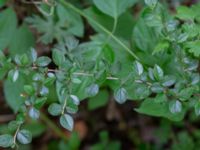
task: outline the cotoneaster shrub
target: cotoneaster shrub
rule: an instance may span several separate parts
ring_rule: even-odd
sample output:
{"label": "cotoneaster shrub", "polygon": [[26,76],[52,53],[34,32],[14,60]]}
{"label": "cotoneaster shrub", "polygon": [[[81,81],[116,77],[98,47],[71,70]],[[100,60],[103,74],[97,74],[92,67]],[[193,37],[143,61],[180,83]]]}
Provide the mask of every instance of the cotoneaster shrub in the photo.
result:
{"label": "cotoneaster shrub", "polygon": [[[62,0],[53,1],[45,0],[40,2],[26,2],[36,6],[41,14],[33,15],[26,18],[21,26],[17,26],[17,20],[16,15],[12,7],[1,10],[0,17],[0,78],[4,84],[4,91],[7,102],[16,114],[16,119],[8,123],[9,133],[0,136],[0,147],[6,148],[10,147],[15,148],[18,143],[23,144],[27,144],[31,142],[32,138],[31,132],[23,127],[29,119],[37,120],[41,117],[45,117],[41,109],[48,107],[49,114],[59,118],[60,125],[66,129],[72,131],[74,126],[73,115],[77,112],[80,101],[97,95],[102,87],[106,87],[112,90],[113,96],[117,103],[122,104],[129,100],[136,101],[140,101],[140,108],[132,108],[139,113],[146,114],[152,116],[168,118],[173,121],[181,121],[189,110],[193,110],[198,117],[200,114],[200,76],[199,72],[200,48],[200,4],[192,5],[191,8],[183,6],[178,7],[175,14],[170,13],[165,6],[156,0],[145,0],[146,5],[137,17],[133,18],[130,9],[139,1],[135,0],[94,0],[88,3],[88,7],[83,8],[75,3]],[[35,46],[35,40],[27,25],[29,25],[33,28],[40,34],[39,41],[45,44],[52,44],[51,56],[40,56]],[[79,42],[78,38],[84,37],[84,25],[83,20],[84,18],[95,31],[87,42]],[[6,1],[1,1],[0,6],[3,6]]]}

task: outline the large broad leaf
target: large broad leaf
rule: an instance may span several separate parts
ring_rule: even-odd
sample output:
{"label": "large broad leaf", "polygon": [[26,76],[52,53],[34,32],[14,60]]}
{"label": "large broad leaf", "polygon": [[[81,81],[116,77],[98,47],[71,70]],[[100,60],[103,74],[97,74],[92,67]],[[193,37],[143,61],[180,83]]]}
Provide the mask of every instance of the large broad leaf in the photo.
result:
{"label": "large broad leaf", "polygon": [[54,38],[55,39],[59,42],[63,41],[63,39],[70,35],[78,36],[79,37],[83,36],[84,30],[83,22],[79,14],[78,14],[72,10],[64,7],[61,5],[57,5],[56,10],[54,14],[50,16],[41,17],[36,15],[27,18],[26,21],[31,24],[31,26],[37,29],[42,35],[39,40],[46,44],[53,42]]}
{"label": "large broad leaf", "polygon": [[22,25],[16,32],[13,36],[13,38],[11,42],[9,48],[10,46],[10,54],[13,56],[17,54],[22,54],[28,51],[32,46],[33,48],[35,44],[35,40],[33,36],[33,35],[29,29],[26,25]]}
{"label": "large broad leaf", "polygon": [[[118,18],[118,21],[116,29],[114,35],[125,38],[125,39],[129,40],[131,38],[131,34],[130,33],[132,32],[134,24],[134,21],[132,15],[129,13],[127,12],[123,14]],[[109,16],[106,15],[101,12],[96,8],[95,7],[91,7],[84,10],[87,15],[88,15],[100,24],[110,31],[112,31],[113,26],[114,22],[114,19],[113,19]],[[91,21],[89,20],[90,25],[94,28],[97,32],[104,33],[98,26]]]}
{"label": "large broad leaf", "polygon": [[137,23],[135,27],[134,28],[133,33],[133,37],[132,37],[134,42],[138,48],[142,51],[148,52],[152,52],[153,48],[156,46],[157,40],[158,40],[157,35],[154,29],[148,26],[143,19],[140,19]]}
{"label": "large broad leaf", "polygon": [[174,114],[170,112],[169,107],[169,106],[166,102],[160,103],[156,103],[153,98],[149,98],[149,99],[144,100],[140,107],[136,109],[135,110],[140,113],[153,116],[160,117],[164,117],[174,121],[180,121],[184,118],[185,112],[185,110],[182,110],[182,112]]}
{"label": "large broad leaf", "polygon": [[7,104],[11,107],[14,112],[17,112],[20,107],[23,103],[24,101],[22,97],[20,95],[23,91],[23,87],[25,84],[25,80],[27,80],[22,77],[18,77],[20,78],[15,82],[14,83],[8,80],[7,79],[4,83],[4,92]]}
{"label": "large broad leaf", "polygon": [[11,9],[10,8],[0,12],[0,50],[1,50],[7,47],[9,44],[13,36],[14,34],[15,36],[15,32],[17,24],[17,20],[15,12]]}
{"label": "large broad leaf", "polygon": [[67,31],[68,32],[76,36],[80,36],[79,37],[83,36],[84,32],[84,27],[83,22],[79,14],[78,14],[72,10],[62,6],[63,5],[59,5],[58,4],[57,9],[58,16],[60,20],[59,19],[59,24],[62,24],[63,28],[67,27],[68,28]]}
{"label": "large broad leaf", "polygon": [[116,18],[122,14],[122,13],[126,11],[126,9],[132,6],[136,3],[136,0],[93,0],[94,3],[96,7],[104,13],[114,18]]}

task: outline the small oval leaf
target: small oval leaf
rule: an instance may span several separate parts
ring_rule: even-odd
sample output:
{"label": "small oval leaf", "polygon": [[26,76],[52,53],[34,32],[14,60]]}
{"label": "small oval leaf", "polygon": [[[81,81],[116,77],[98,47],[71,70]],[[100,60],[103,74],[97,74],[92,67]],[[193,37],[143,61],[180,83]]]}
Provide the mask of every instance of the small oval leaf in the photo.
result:
{"label": "small oval leaf", "polygon": [[17,140],[22,144],[27,144],[31,143],[32,139],[32,135],[30,131],[23,129],[24,130],[20,130],[17,135]]}
{"label": "small oval leaf", "polygon": [[65,114],[61,116],[60,119],[60,123],[62,127],[70,131],[72,131],[74,126],[74,122],[73,118],[69,115],[67,114]]}
{"label": "small oval leaf", "polygon": [[125,102],[127,99],[127,93],[126,89],[122,88],[119,89],[114,92],[114,96],[116,101],[121,104]]}

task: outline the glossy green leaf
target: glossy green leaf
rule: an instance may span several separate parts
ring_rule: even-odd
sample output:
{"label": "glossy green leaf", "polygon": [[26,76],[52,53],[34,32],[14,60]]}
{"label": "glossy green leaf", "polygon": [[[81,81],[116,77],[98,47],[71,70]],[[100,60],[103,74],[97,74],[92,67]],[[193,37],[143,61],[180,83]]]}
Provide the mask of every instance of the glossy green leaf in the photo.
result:
{"label": "glossy green leaf", "polygon": [[91,84],[90,86],[86,88],[86,92],[88,95],[88,96],[92,97],[98,94],[99,90],[99,86],[96,84]]}
{"label": "glossy green leaf", "polygon": [[60,104],[54,103],[50,105],[48,109],[48,112],[53,116],[59,116],[62,112],[62,106]]}
{"label": "glossy green leaf", "polygon": [[10,70],[8,73],[8,77],[12,82],[16,82],[19,76],[19,70],[15,69],[16,70]]}
{"label": "glossy green leaf", "polygon": [[128,94],[125,88],[120,88],[116,90],[115,89],[114,96],[114,97],[117,102],[121,104],[125,102],[127,99],[127,94]]}
{"label": "glossy green leaf", "polygon": [[27,144],[31,143],[32,139],[32,135],[30,131],[23,129],[24,130],[20,130],[17,134],[17,140],[22,144]]}
{"label": "glossy green leaf", "polygon": [[60,123],[62,127],[70,131],[72,131],[74,126],[74,122],[73,118],[69,115],[67,114],[65,114],[61,116],[60,119]]}
{"label": "glossy green leaf", "polygon": [[31,107],[28,113],[30,115],[28,116],[35,120],[39,119],[40,115],[40,111],[33,107]]}
{"label": "glossy green leaf", "polygon": [[176,100],[175,101],[171,101],[169,104],[169,108],[170,112],[174,114],[179,113],[182,111],[182,105],[180,101]]}
{"label": "glossy green leaf", "polygon": [[142,74],[144,70],[143,66],[140,62],[136,61],[135,61],[133,65],[133,68],[135,72],[139,75],[141,75]]}

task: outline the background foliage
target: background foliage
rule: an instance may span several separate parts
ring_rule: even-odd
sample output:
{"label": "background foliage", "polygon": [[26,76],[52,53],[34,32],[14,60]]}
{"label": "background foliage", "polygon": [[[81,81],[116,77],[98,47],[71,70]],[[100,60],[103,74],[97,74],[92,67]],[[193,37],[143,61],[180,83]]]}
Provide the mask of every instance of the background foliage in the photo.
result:
{"label": "background foliage", "polygon": [[[146,0],[142,1],[134,0],[73,0],[24,1],[0,0],[0,76],[2,88],[2,104],[7,104],[1,108],[0,127],[0,146],[4,148],[35,149],[34,144],[39,145],[39,149],[90,149],[94,150],[109,149],[172,149],[176,150],[183,149],[197,149],[199,145],[199,134],[198,123],[200,112],[200,69],[199,65],[200,55],[199,42],[200,28],[200,5],[195,1],[170,1]],[[6,112],[15,114],[7,117]]]}

